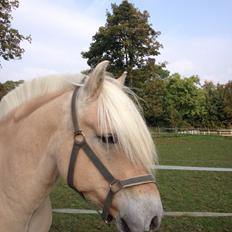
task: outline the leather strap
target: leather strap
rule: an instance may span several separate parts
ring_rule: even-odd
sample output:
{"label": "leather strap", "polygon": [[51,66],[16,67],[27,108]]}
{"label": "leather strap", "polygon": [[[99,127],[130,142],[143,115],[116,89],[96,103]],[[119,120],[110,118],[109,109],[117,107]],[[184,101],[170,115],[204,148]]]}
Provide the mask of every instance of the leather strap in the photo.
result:
{"label": "leather strap", "polygon": [[80,146],[78,144],[74,143],[72,148],[71,157],[70,157],[68,173],[67,180],[68,185],[75,190],[76,190],[75,186],[74,185],[74,177],[73,173],[74,175],[75,166],[78,154],[79,154]]}
{"label": "leather strap", "polygon": [[85,199],[85,197],[83,193],[79,191],[78,190],[74,185],[74,175],[75,167],[76,163],[80,148],[82,148],[78,145],[80,144],[78,144],[74,142],[73,145],[70,159],[69,164],[67,179],[67,182],[69,186],[70,187],[78,193],[79,193],[82,198]]}
{"label": "leather strap", "polygon": [[71,153],[68,170],[67,181],[68,185],[77,192],[81,195],[81,197],[85,199],[84,195],[82,192],[78,191],[74,185],[74,175],[75,167],[76,163],[80,148],[81,148],[79,144],[76,142],[75,137],[77,135],[81,132],[80,129],[77,117],[77,113],[76,100],[79,88],[77,85],[76,88],[74,90],[71,101],[71,111],[72,119],[74,130],[74,141]]}
{"label": "leather strap", "polygon": [[80,128],[78,120],[76,103],[77,94],[78,94],[79,87],[77,86],[74,91],[72,96],[71,105],[72,120],[74,129],[74,137],[75,135],[76,134],[77,134],[81,131]]}
{"label": "leather strap", "polygon": [[142,176],[134,177],[132,178],[120,181],[120,182],[124,189],[125,188],[132,187],[132,186],[145,184],[150,183],[155,183],[155,179],[154,179],[153,175],[144,175]]}
{"label": "leather strap", "polygon": [[108,170],[105,166],[95,154],[87,143],[85,142],[82,147],[85,152],[85,153],[95,166],[102,175],[106,180],[109,183],[111,183],[116,180],[115,179],[113,176]]}

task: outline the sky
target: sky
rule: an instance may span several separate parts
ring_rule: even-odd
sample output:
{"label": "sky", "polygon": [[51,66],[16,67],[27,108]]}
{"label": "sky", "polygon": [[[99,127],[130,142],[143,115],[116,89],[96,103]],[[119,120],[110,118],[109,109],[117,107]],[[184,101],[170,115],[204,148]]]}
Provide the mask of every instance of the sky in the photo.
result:
{"label": "sky", "polygon": [[[104,25],[106,21],[106,9],[111,10],[111,3],[121,4],[119,0],[20,0],[20,7],[13,12],[14,19],[11,25],[18,29],[23,35],[31,35],[33,43],[23,42],[22,46],[26,50],[21,60],[5,61],[1,61],[2,67],[0,70],[0,82],[4,82],[8,80],[25,80],[44,75],[67,73],[78,73],[88,68],[86,60],[81,57],[81,51],[87,51],[92,40],[92,36],[97,32],[99,27]],[[203,84],[205,80],[223,84],[232,79],[232,0],[168,0],[131,0],[135,7],[139,8],[141,11],[146,10],[150,13],[150,17],[149,21],[154,29],[161,32],[158,41],[164,45],[160,52],[162,54],[157,57],[158,62],[167,62],[167,69],[173,73],[177,72],[184,76],[199,75]]]}

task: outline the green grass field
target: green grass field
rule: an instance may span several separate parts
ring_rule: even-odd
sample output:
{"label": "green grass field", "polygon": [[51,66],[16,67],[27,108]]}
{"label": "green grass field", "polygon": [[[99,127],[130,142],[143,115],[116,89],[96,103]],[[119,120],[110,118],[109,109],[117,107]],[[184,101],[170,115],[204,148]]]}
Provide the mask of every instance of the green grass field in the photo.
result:
{"label": "green grass field", "polygon": [[159,156],[159,160],[160,164],[169,165],[197,166],[218,167],[232,167],[232,137],[208,136],[198,136],[196,135],[192,136],[159,136],[155,138],[156,145]]}
{"label": "green grass field", "polygon": [[[176,171],[158,170],[156,174],[165,211],[199,211],[222,212],[232,212],[232,173],[187,171]],[[165,165],[205,166],[212,167],[232,167],[232,138],[213,136],[163,136],[155,138],[155,141],[160,159],[160,164]],[[165,217],[159,232],[232,232],[232,217],[218,218],[204,218],[182,217]],[[98,215],[82,215],[60,214],[54,213],[53,222],[50,232],[74,232],[101,231],[105,232],[112,231],[116,231],[114,225],[108,226],[103,223]],[[53,208],[80,208],[93,209],[92,205],[85,202],[73,191],[66,186],[61,180],[52,191],[52,200]]]}

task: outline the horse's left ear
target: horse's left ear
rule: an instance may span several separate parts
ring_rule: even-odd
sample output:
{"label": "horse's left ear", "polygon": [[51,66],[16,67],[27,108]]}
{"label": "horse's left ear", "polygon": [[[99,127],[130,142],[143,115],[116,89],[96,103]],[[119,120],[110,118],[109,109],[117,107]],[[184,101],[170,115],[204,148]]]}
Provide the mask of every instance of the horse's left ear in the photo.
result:
{"label": "horse's left ear", "polygon": [[84,86],[85,92],[88,99],[93,99],[98,97],[102,89],[103,84],[106,74],[106,69],[109,63],[109,61],[103,61],[99,63],[89,75],[89,77],[87,80],[85,85]]}
{"label": "horse's left ear", "polygon": [[122,87],[124,85],[127,74],[127,73],[125,70],[122,75],[118,78],[116,80]]}

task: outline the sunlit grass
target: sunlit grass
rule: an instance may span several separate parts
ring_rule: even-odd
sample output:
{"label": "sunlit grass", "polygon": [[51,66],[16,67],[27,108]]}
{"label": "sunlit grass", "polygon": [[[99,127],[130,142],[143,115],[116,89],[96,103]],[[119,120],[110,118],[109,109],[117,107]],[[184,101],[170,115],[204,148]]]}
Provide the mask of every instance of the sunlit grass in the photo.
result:
{"label": "sunlit grass", "polygon": [[196,136],[173,136],[157,137],[153,137],[157,148],[160,164],[167,165],[173,165],[196,166],[221,167],[232,168],[232,137],[209,136],[205,135],[200,136],[194,135]]}

